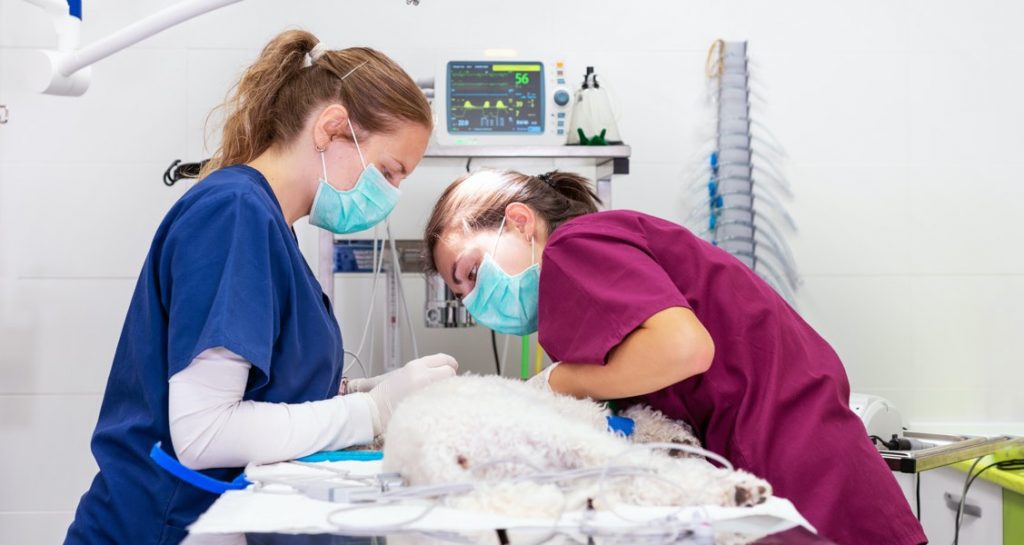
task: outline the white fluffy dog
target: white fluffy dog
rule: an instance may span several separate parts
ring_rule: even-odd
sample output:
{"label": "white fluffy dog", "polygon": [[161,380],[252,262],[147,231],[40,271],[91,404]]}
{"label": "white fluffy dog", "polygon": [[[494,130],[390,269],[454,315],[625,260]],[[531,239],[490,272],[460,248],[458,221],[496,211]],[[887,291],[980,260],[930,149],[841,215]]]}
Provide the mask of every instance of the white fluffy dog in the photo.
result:
{"label": "white fluffy dog", "polygon": [[[450,499],[454,506],[516,516],[551,516],[592,506],[600,510],[622,504],[672,506],[706,505],[741,506],[760,504],[772,493],[770,484],[745,472],[720,469],[699,458],[670,455],[667,451],[635,448],[635,443],[664,442],[699,445],[688,428],[646,407],[635,407],[623,414],[637,422],[632,441],[607,431],[607,409],[595,402],[547,393],[522,382],[493,376],[461,376],[436,383],[409,397],[398,407],[386,432],[383,463],[385,471],[399,471],[411,485],[472,482],[481,484],[471,493]],[[609,466],[633,467],[633,474],[606,478],[602,484],[595,477],[542,483],[519,478],[539,473]]]}

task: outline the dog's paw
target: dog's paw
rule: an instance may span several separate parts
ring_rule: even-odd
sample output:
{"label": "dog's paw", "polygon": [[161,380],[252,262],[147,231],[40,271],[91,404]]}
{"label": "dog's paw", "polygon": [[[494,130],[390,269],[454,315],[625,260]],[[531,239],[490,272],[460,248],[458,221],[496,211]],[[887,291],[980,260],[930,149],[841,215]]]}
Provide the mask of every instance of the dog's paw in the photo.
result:
{"label": "dog's paw", "polygon": [[765,481],[745,472],[739,471],[733,473],[728,481],[731,488],[730,492],[731,498],[730,504],[734,506],[747,507],[763,504],[771,495],[772,491],[771,485]]}

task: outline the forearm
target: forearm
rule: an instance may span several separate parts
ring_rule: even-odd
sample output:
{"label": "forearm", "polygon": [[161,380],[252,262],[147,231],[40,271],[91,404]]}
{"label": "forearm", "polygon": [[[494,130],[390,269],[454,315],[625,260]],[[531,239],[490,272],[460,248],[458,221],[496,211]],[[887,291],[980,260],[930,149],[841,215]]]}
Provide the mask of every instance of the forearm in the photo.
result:
{"label": "forearm", "polygon": [[195,469],[218,467],[241,467],[251,462],[262,463],[292,459],[321,450],[333,450],[371,441],[373,436],[371,406],[364,393],[320,401],[296,404],[242,401],[250,364],[227,350],[215,349],[223,352],[206,351],[184,370],[174,375],[169,384],[169,421],[172,440],[176,454],[184,464]]}
{"label": "forearm", "polygon": [[587,397],[600,400],[627,398],[655,392],[704,372],[708,369],[714,354],[714,347],[709,335],[688,309],[668,309],[657,314],[631,333],[617,346],[609,352],[605,365],[563,364],[553,369],[548,381],[553,391],[580,398]]}

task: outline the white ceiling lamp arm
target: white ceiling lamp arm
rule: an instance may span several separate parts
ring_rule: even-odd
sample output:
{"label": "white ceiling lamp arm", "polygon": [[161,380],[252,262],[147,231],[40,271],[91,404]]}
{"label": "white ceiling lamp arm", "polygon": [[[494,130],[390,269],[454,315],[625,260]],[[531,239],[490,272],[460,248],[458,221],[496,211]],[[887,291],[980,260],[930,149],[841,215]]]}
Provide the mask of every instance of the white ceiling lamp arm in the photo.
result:
{"label": "white ceiling lamp arm", "polygon": [[79,50],[81,17],[79,8],[77,17],[73,13],[81,2],[74,0],[25,0],[30,3],[39,6],[51,15],[58,38],[58,51],[44,50],[43,52],[49,60],[49,78],[42,93],[66,96],[80,96],[88,89],[91,79],[91,65],[121,50],[182,22],[241,0],[184,0],[140,20]]}

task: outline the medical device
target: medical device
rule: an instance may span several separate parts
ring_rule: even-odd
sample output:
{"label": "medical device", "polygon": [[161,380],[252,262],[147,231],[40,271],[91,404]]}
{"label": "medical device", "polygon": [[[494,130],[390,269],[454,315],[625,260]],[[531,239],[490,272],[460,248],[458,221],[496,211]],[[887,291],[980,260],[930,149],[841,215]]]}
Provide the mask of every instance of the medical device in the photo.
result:
{"label": "medical device", "polygon": [[593,67],[588,65],[581,88],[576,91],[568,139],[568,144],[597,145],[622,144],[622,140],[606,87],[602,86]]}
{"label": "medical device", "polygon": [[572,97],[567,86],[565,62],[558,60],[512,59],[476,59],[465,57],[443,63],[435,81],[433,105],[437,116],[436,138],[440,145],[480,145],[557,146],[565,144],[570,119]]}
{"label": "medical device", "polygon": [[701,150],[701,163],[687,192],[688,197],[698,202],[684,222],[702,237],[731,254],[756,272],[791,304],[795,303],[795,292],[801,283],[792,251],[772,219],[781,218],[794,231],[797,225],[776,194],[791,195],[790,185],[772,159],[786,155],[776,140],[765,142],[756,136],[753,127],[758,126],[757,133],[763,135],[766,131],[751,119],[751,97],[757,94],[751,91],[746,42],[727,42],[717,39],[709,50],[705,73],[709,80],[709,97],[715,108],[716,119],[713,134],[708,146]]}
{"label": "medical device", "polygon": [[[113,54],[180,23],[242,0],[183,0],[167,7],[85,47],[79,47],[83,16],[81,0],[25,0],[41,8],[49,14],[57,34],[57,50],[42,50],[48,61],[41,87],[43,93],[64,96],[82,96],[91,84],[91,65]],[[418,5],[418,0],[407,0],[407,4]]]}
{"label": "medical device", "polygon": [[430,328],[458,328],[469,327],[476,324],[466,308],[450,289],[439,274],[427,274],[426,280],[425,325]]}
{"label": "medical device", "polygon": [[863,422],[869,436],[887,438],[897,435],[903,435],[903,421],[901,415],[892,403],[881,397],[866,394],[852,393],[850,397],[850,408]]}

